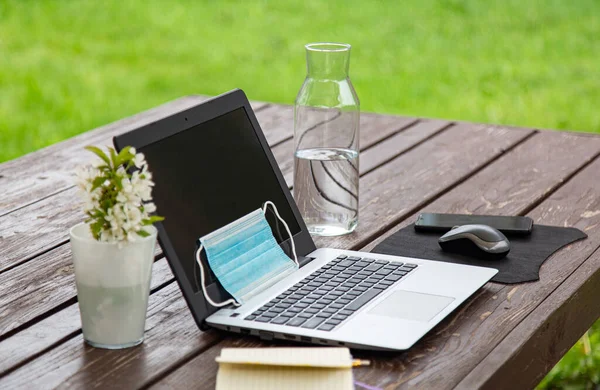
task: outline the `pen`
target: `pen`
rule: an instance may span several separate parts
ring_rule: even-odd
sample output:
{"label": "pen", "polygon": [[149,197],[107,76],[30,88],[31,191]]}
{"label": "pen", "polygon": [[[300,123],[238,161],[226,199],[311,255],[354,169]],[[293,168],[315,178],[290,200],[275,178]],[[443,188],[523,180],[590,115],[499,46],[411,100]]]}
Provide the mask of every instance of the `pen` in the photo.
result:
{"label": "pen", "polygon": [[369,366],[371,362],[368,360],[354,359],[352,362],[352,367],[363,366]]}

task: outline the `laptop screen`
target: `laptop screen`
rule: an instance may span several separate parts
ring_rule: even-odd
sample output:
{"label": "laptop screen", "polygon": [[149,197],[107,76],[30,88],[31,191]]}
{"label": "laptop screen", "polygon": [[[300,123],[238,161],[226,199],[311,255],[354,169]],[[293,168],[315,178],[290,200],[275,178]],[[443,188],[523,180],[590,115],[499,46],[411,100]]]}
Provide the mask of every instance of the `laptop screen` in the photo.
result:
{"label": "laptop screen", "polygon": [[[293,235],[299,233],[301,229],[288,202],[244,108],[240,108],[226,114],[138,149],[145,154],[155,184],[153,195],[158,214],[165,217],[163,225],[189,280],[195,291],[199,291],[198,271],[194,255],[197,239],[263,206],[264,201],[271,200],[276,206],[281,216],[287,223]],[[285,229],[277,220],[269,207],[267,219],[279,244],[288,239]],[[207,282],[214,282],[212,274]]]}

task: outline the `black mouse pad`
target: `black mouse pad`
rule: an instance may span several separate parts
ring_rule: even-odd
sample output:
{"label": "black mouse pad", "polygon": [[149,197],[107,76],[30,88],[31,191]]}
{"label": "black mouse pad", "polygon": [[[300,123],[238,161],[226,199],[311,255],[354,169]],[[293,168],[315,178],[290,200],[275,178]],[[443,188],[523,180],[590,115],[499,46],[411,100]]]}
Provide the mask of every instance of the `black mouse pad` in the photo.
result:
{"label": "black mouse pad", "polygon": [[495,268],[500,271],[491,281],[508,284],[539,280],[539,269],[543,262],[553,253],[564,246],[587,237],[580,229],[538,225],[534,225],[532,232],[529,236],[507,236],[511,244],[511,250],[505,258],[498,260],[484,260],[453,253],[443,252],[438,243],[438,239],[442,234],[434,232],[415,232],[413,223],[390,236],[374,248],[371,252],[392,255],[403,256],[462,264]]}

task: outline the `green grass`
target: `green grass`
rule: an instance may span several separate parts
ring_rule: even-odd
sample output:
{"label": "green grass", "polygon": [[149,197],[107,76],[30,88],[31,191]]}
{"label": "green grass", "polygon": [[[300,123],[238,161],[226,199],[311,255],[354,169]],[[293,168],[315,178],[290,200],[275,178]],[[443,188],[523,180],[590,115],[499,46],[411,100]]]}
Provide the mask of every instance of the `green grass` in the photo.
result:
{"label": "green grass", "polygon": [[189,93],[216,94],[240,86],[251,98],[291,104],[305,75],[303,43],[314,41],[341,41],[353,44],[351,75],[364,110],[549,128],[600,131],[600,92],[597,67],[600,62],[600,5],[597,0],[562,1],[481,1],[477,0],[351,1],[248,1],[239,3],[223,1],[56,1],[2,0],[0,10],[0,162]]}
{"label": "green grass", "polygon": [[[97,1],[4,0],[0,1],[0,162],[15,157],[186,94],[218,94],[239,86],[254,100],[292,103],[305,74],[303,43],[315,41],[339,41],[352,43],[351,76],[365,111],[436,117],[525,126],[600,132],[600,79],[597,72],[600,61],[600,3],[596,0],[497,0],[416,0],[394,1],[337,0],[321,1],[177,1],[137,0]],[[586,361],[578,347],[557,370],[566,374],[574,372],[574,364]],[[556,386],[565,376],[551,374],[547,386]],[[597,331],[592,338],[594,350],[600,348]]]}
{"label": "green grass", "polygon": [[588,336],[581,339],[562,359],[543,380],[538,387],[540,389],[567,389],[571,390],[588,389],[598,389],[600,382],[600,321],[597,321],[592,328],[588,332]]}

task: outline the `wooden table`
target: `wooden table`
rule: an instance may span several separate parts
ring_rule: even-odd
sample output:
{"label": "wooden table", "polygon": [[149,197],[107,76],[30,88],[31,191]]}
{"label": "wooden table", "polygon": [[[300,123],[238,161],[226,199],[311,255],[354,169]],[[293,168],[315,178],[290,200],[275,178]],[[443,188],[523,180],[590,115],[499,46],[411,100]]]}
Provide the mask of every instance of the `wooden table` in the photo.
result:
{"label": "wooden table", "polygon": [[[372,359],[373,366],[354,369],[356,381],[387,389],[399,387],[439,388],[529,388],[535,385],[600,315],[600,137],[592,135],[372,114],[361,115],[360,198],[360,222],[355,234],[339,238],[317,238],[316,245],[368,251],[385,237],[412,222],[419,211],[516,215],[529,215],[539,224],[574,226],[588,233],[589,238],[564,248],[544,263],[539,282],[510,285],[489,283],[406,353],[355,352],[357,356]],[[104,387],[140,388],[214,388],[217,366],[214,360],[223,346],[255,346],[266,345],[255,339],[198,330],[180,293],[165,259],[157,252],[146,326],[146,340],[141,346],[121,351],[95,349],[83,343],[67,230],[83,219],[73,185],[74,166],[90,161],[91,156],[82,146],[111,144],[111,137],[196,104],[206,98],[191,95],[0,165],[0,388]],[[291,183],[293,141],[291,106],[253,102],[258,118],[286,179]]]}

